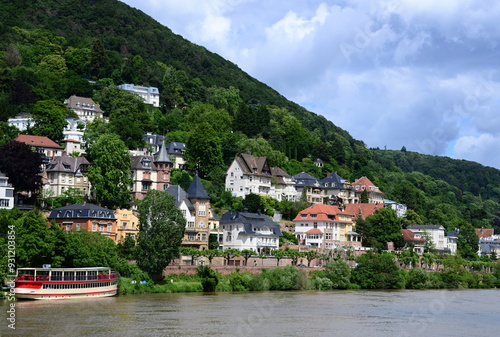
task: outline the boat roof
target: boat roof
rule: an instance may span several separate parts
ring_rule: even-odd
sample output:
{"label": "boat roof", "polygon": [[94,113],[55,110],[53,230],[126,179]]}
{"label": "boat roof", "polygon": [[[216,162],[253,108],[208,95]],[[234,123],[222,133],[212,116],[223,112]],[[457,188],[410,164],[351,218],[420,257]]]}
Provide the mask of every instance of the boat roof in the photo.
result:
{"label": "boat roof", "polygon": [[24,267],[22,268],[17,268],[18,272],[20,270],[28,270],[45,271],[49,270],[56,271],[88,271],[105,270],[109,270],[112,268],[108,267],[94,267],[74,268],[36,268],[28,267]]}

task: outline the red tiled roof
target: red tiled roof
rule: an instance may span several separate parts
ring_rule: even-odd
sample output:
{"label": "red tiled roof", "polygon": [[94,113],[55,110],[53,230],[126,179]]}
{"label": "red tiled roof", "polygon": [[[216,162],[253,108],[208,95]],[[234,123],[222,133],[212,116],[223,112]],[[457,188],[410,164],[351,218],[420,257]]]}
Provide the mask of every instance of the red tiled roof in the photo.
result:
{"label": "red tiled roof", "polygon": [[[382,193],[374,183],[369,180],[366,176],[364,176],[358,179],[354,182],[352,184],[353,187],[358,186],[362,187],[364,186],[367,191],[372,191]],[[359,190],[363,190],[361,187]]]}
{"label": "red tiled roof", "polygon": [[16,141],[21,142],[31,146],[48,148],[52,148],[63,149],[63,147],[59,145],[50,139],[46,137],[42,136],[26,135],[21,134],[13,140]]}
{"label": "red tiled roof", "polygon": [[475,231],[478,237],[480,238],[484,238],[491,237],[493,234],[494,236],[494,229],[479,228],[475,228]]}
{"label": "red tiled roof", "polygon": [[410,230],[406,229],[401,229],[400,232],[402,233],[403,237],[404,240],[408,242],[408,241],[413,242],[421,243],[425,243],[427,241],[423,238],[415,238],[415,233]]}
{"label": "red tiled roof", "polygon": [[[343,211],[337,206],[328,205],[322,204],[315,204],[298,213],[294,221],[316,220],[319,221],[333,221],[337,222],[340,220],[333,220],[328,217],[328,215],[334,215],[343,214],[351,216],[354,216],[354,213],[347,211],[348,210]],[[317,217],[311,217],[311,214],[315,214]],[[302,217],[303,214],[307,215],[306,217]]]}
{"label": "red tiled roof", "polygon": [[323,233],[320,229],[314,228],[304,233],[317,234],[323,234]]}
{"label": "red tiled roof", "polygon": [[362,219],[366,219],[367,216],[372,215],[374,214],[376,210],[383,207],[383,205],[379,204],[361,203],[357,203],[359,204],[347,204],[346,207],[346,211],[353,214],[356,218],[360,215]]}

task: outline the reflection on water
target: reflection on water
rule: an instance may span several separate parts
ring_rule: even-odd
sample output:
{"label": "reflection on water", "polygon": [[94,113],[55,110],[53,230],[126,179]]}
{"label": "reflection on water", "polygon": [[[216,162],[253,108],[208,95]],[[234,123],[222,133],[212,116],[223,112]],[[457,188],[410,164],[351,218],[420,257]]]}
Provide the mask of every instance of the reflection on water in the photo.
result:
{"label": "reflection on water", "polygon": [[[154,294],[121,296],[108,298],[50,301],[16,301],[16,333],[7,328],[7,320],[3,319],[0,328],[3,336],[164,336],[367,336],[481,336],[498,334],[498,304],[500,299],[499,290],[489,290],[361,291],[315,291],[205,294],[196,293],[186,294]],[[0,303],[4,318],[11,302],[4,301]]]}

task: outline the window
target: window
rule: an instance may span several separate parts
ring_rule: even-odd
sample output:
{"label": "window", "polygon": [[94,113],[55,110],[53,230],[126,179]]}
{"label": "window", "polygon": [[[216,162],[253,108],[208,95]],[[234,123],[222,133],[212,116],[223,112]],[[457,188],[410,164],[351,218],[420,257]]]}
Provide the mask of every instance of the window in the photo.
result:
{"label": "window", "polygon": [[76,231],[80,231],[81,229],[81,225],[82,224],[78,223],[75,225]]}
{"label": "window", "polygon": [[71,229],[71,224],[65,224],[66,230],[66,231],[70,231]]}
{"label": "window", "polygon": [[311,216],[310,214],[311,218],[317,218],[317,214],[311,214]]}
{"label": "window", "polygon": [[97,224],[95,223],[93,223],[92,227],[92,231],[97,231]]}
{"label": "window", "polygon": [[198,223],[198,227],[201,228],[205,228],[205,225],[203,221],[201,221]]}
{"label": "window", "polygon": [[301,218],[307,218],[307,214],[301,214]]}
{"label": "window", "polygon": [[195,226],[195,225],[194,221],[188,221],[187,223],[187,227],[190,228],[194,228]]}
{"label": "window", "polygon": [[200,216],[204,216],[202,217],[206,216],[206,205],[201,205],[199,206],[199,210],[198,215]]}
{"label": "window", "polygon": [[142,182],[142,190],[146,190],[146,191],[150,189],[151,187],[151,182]]}

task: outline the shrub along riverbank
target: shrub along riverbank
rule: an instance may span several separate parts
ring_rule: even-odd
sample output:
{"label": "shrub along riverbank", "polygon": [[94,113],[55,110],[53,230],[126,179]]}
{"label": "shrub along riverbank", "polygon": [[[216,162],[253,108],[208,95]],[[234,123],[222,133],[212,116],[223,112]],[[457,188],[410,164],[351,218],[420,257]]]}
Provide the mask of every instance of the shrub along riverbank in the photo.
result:
{"label": "shrub along riverbank", "polygon": [[159,293],[218,291],[252,291],[316,289],[320,290],[341,289],[431,289],[454,288],[491,288],[500,287],[500,262],[492,263],[487,266],[470,270],[465,260],[454,256],[447,256],[442,260],[442,271],[430,271],[420,268],[402,269],[397,265],[393,255],[389,253],[383,253],[379,254],[370,252],[359,257],[357,266],[353,268],[343,261],[329,262],[324,270],[311,270],[308,277],[304,271],[294,266],[278,267],[270,269],[263,269],[261,273],[255,274],[247,272],[241,272],[237,269],[232,274],[222,275],[207,266],[199,266],[196,274],[167,275],[162,282],[154,283],[150,281],[143,283],[135,281],[130,278],[120,278],[119,294]]}

